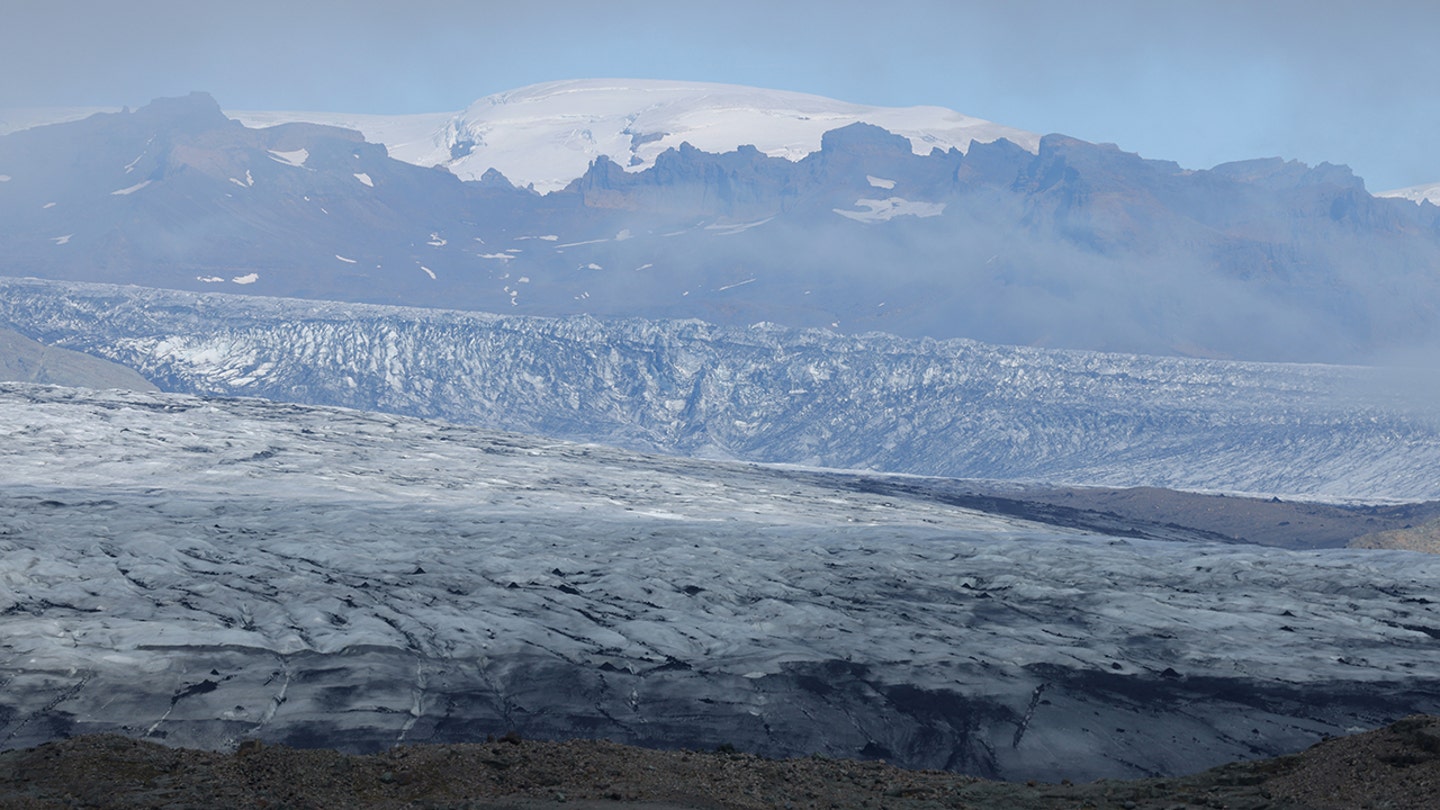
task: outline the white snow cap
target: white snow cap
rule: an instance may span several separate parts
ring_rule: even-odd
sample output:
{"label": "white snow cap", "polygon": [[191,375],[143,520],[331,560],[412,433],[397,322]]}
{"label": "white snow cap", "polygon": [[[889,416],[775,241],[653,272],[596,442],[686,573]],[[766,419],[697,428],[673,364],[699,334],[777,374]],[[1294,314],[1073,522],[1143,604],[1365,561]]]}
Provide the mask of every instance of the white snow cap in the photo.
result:
{"label": "white snow cap", "polygon": [[896,108],[860,105],[809,94],[725,84],[658,80],[590,79],[542,83],[483,97],[458,114],[374,115],[315,112],[230,111],[226,113],[252,128],[291,122],[308,122],[357,129],[372,143],[384,143],[391,158],[422,166],[444,165],[462,179],[476,180],[493,167],[516,185],[546,192],[560,189],[584,174],[595,159],[603,154],[630,172],[651,167],[659,154],[686,142],[706,152],[724,153],[749,144],[768,155],[797,161],[820,149],[823,133],[862,121],[908,138],[916,154],[929,154],[933,148],[968,150],[972,141],[991,142],[1003,137],[1032,152],[1038,151],[1039,135],[934,106]]}
{"label": "white snow cap", "polygon": [[823,133],[861,121],[909,138],[916,154],[927,154],[934,148],[967,150],[972,141],[987,142],[1005,138],[1034,153],[1040,136],[934,106],[895,108],[860,105],[802,93],[711,83],[651,80],[594,80],[561,81],[538,84],[481,98],[461,113],[390,116],[303,112],[229,112],[248,126],[268,126],[297,120],[360,130],[370,142],[386,144],[390,157],[421,166],[444,165],[462,179],[476,180],[493,166],[519,187],[532,185],[540,192],[559,190],[581,175],[602,154],[631,172],[649,168],[661,152],[687,142],[704,151],[722,153],[750,144],[769,156],[798,160],[820,149]]}
{"label": "white snow cap", "polygon": [[1440,206],[1440,182],[1426,184],[1377,193],[1378,197],[1396,197],[1408,199],[1418,203],[1427,201]]}
{"label": "white snow cap", "polygon": [[474,179],[493,166],[518,186],[532,184],[541,192],[559,189],[583,174],[594,159],[603,154],[629,170],[647,169],[661,152],[685,142],[708,152],[725,152],[751,144],[765,154],[797,160],[820,149],[822,133],[858,122],[870,123],[909,138],[916,154],[927,154],[934,148],[967,150],[972,141],[989,142],[1004,137],[1033,152],[1040,136],[933,106],[893,108],[858,105],[809,94],[712,83],[648,80],[596,80],[551,81],[481,98],[454,118],[431,155],[410,157],[392,152],[393,157],[424,164],[443,163],[461,178]]}

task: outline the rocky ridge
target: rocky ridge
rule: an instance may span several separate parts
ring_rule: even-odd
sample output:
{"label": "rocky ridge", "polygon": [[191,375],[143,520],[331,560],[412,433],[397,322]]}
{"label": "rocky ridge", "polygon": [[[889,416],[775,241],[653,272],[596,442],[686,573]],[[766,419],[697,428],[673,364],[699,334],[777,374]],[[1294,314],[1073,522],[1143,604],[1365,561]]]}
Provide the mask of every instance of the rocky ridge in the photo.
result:
{"label": "rocky ridge", "polygon": [[1038,139],[1033,152],[1004,139],[918,154],[912,140],[860,122],[825,132],[819,149],[794,162],[748,146],[714,153],[683,142],[660,151],[644,171],[628,171],[626,155],[600,152],[581,177],[549,195],[515,187],[496,171],[465,182],[447,171],[400,162],[353,131],[298,122],[254,130],[227,119],[214,99],[198,94],[0,137],[0,244],[9,274],[335,300],[551,315],[699,319],[736,327],[763,321],[861,334],[873,330],[923,337],[1159,354],[1334,362],[1368,361],[1440,342],[1431,314],[1440,288],[1422,269],[1440,261],[1440,208],[1369,196],[1362,180],[1343,167],[1258,159],[1197,171],[1056,134]]}

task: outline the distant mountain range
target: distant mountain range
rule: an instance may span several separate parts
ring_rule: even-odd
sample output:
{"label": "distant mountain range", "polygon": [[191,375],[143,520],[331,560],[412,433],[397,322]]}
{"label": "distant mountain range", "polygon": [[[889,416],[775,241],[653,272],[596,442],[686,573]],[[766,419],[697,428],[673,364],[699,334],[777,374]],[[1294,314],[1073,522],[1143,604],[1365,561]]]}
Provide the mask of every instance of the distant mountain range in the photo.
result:
{"label": "distant mountain range", "polygon": [[[202,94],[0,136],[0,244],[7,274],[337,300],[539,314],[695,318],[729,326],[768,321],[789,326],[1075,348],[1252,359],[1356,362],[1440,344],[1440,208],[1371,196],[1345,167],[1256,159],[1199,172],[1054,134],[1041,138],[934,108],[886,111],[790,94],[709,85],[580,83],[545,85],[483,100],[423,139],[420,128],[388,130],[403,144],[388,151],[350,130],[306,122],[246,129]],[[481,165],[510,161],[539,187],[566,186],[543,195]],[[394,155],[439,157],[442,168],[421,168]],[[728,147],[753,131],[762,147]]]}
{"label": "distant mountain range", "polygon": [[386,144],[390,157],[421,166],[443,166],[462,179],[477,180],[494,168],[515,184],[546,193],[560,190],[585,173],[601,155],[633,172],[651,168],[661,153],[685,145],[720,154],[749,144],[768,156],[797,161],[819,150],[825,132],[856,123],[869,123],[908,138],[916,154],[927,155],[934,149],[967,151],[972,141],[986,143],[1005,138],[1034,153],[1040,136],[936,107],[891,108],[853,104],[808,94],[713,83],[646,80],[574,80],[538,84],[482,98],[457,115],[359,116],[328,113],[236,112],[230,115],[250,127],[302,122],[358,129],[372,142]]}
{"label": "distant mountain range", "polygon": [[[749,143],[768,155],[797,160],[819,149],[821,135],[830,129],[862,121],[908,137],[919,155],[933,148],[967,150],[971,141],[989,142],[1004,137],[1034,153],[1040,136],[938,107],[889,108],[855,104],[812,95],[732,85],[676,81],[600,79],[547,82],[486,96],[462,111],[413,114],[342,113],[314,111],[262,111],[227,109],[225,114],[249,127],[262,128],[288,123],[313,123],[360,131],[368,142],[386,145],[390,157],[421,166],[444,165],[462,179],[478,179],[492,167],[521,187],[533,184],[538,191],[558,190],[585,173],[591,161],[603,154],[632,171],[650,167],[660,152],[685,142],[710,152],[727,152]],[[98,113],[119,112],[119,107],[0,108],[0,135],[32,127],[77,120]],[[1375,195],[1440,202],[1440,182],[1379,192]]]}

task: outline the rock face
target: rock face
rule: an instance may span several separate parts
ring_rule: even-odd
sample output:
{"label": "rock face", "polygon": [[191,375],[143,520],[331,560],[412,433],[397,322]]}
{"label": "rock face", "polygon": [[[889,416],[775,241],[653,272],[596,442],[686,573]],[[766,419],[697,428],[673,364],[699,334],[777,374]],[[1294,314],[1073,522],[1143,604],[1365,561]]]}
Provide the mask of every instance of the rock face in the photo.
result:
{"label": "rock face", "polygon": [[1209,764],[1300,749],[1320,736],[1440,708],[1433,658],[1440,617],[1433,599],[1436,559],[1402,552],[1338,550],[1310,552],[1100,536],[957,507],[922,491],[877,493],[859,477],[656,457],[380,415],[268,402],[0,386],[0,663],[0,745],[15,748],[78,732],[113,731],[185,745],[226,748],[246,738],[377,751],[397,742],[469,741],[514,730],[527,737],[593,736],[654,745],[869,757],[1007,778],[1078,779],[1194,770]]}
{"label": "rock face", "polygon": [[1396,549],[1434,554],[1440,554],[1440,520],[1431,520],[1416,526],[1372,533],[1354,539],[1348,545],[1354,548],[1381,549]]}
{"label": "rock face", "polygon": [[1005,140],[916,154],[913,140],[864,123],[826,132],[818,149],[794,161],[748,147],[717,154],[682,143],[648,158],[644,171],[628,171],[623,156],[597,157],[584,176],[550,194],[514,187],[496,172],[465,183],[446,171],[396,161],[352,131],[303,123],[250,130],[226,119],[212,99],[198,95],[0,136],[0,241],[9,274],[335,300],[554,315],[697,319],[740,327],[764,320],[789,326],[1076,348],[1253,359],[1351,362],[1440,343],[1432,313],[1440,298],[1440,208],[1370,196],[1347,168],[1261,159],[1196,171],[1056,134],[1037,140],[1034,154]]}
{"label": "rock face", "polygon": [[48,343],[97,354],[136,369],[168,390],[268,398],[432,417],[495,428],[681,454],[974,478],[1033,479],[1119,486],[1149,486],[1346,499],[1429,499],[1440,497],[1440,441],[1425,379],[1356,368],[1223,362],[1001,347],[966,341],[915,341],[877,334],[857,336],[765,326],[737,330],[690,321],[603,321],[586,317],[546,319],[0,279],[0,315]]}
{"label": "rock face", "polygon": [[109,361],[61,348],[49,347],[25,337],[10,329],[0,327],[0,381],[26,382],[101,389],[118,388],[142,391],[160,390],[131,369]]}

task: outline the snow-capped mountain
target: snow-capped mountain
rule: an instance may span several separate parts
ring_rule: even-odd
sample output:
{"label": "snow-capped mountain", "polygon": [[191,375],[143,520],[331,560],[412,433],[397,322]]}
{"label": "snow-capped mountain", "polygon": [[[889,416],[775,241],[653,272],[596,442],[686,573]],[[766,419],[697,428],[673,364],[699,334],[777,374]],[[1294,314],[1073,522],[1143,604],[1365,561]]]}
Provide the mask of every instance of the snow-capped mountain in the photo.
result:
{"label": "snow-capped mountain", "polygon": [[[101,729],[219,748],[244,738],[366,749],[503,734],[597,736],[654,745],[875,757],[1000,777],[1050,779],[1169,773],[1298,748],[1322,736],[1439,708],[1435,559],[1401,552],[1259,550],[1177,524],[1094,511],[1095,521],[1036,523],[988,498],[957,498],[956,483],[815,467],[1378,500],[1440,498],[1440,432],[1433,376],[1357,367],[1220,361],[992,345],[961,336],[1072,346],[1335,359],[1438,340],[1440,227],[1434,207],[1373,198],[1347,169],[1260,159],[1198,172],[1060,136],[985,141],[986,124],[912,109],[885,123],[821,100],[656,82],[644,107],[633,87],[564,82],[480,103],[459,117],[343,120],[461,172],[478,171],[487,148],[517,168],[472,179],[399,160],[353,130],[298,121],[247,129],[203,94],[0,136],[0,273],[53,279],[0,278],[0,322],[32,356],[68,347],[120,363],[173,390],[248,399],[0,385],[0,747]],[[586,164],[558,191],[535,193],[571,170],[524,178],[564,157]],[[747,120],[770,140],[747,149],[732,143]],[[802,464],[778,470],[693,456]]]}
{"label": "snow-capped mountain", "polygon": [[951,505],[921,489],[875,492],[884,479],[663,458],[383,415],[270,403],[0,384],[0,747],[17,747],[80,732],[112,731],[185,745],[229,747],[244,739],[373,751],[408,742],[474,741],[514,730],[528,737],[591,736],[664,747],[712,748],[723,743],[769,755],[859,756],[1017,780],[1176,774],[1239,758],[1294,752],[1327,734],[1382,724],[1417,711],[1440,711],[1435,648],[1440,612],[1433,598],[1440,559],[1406,552],[1309,552],[1112,537],[1046,526]]}
{"label": "snow-capped mountain", "polygon": [[1440,425],[1434,415],[1434,376],[1346,367],[1223,362],[994,346],[967,341],[906,340],[883,334],[852,336],[766,325],[734,329],[692,321],[553,319],[0,279],[0,318],[49,343],[120,361],[170,391],[255,396],[424,416],[508,430],[690,455],[951,476],[1266,493],[1320,499],[1440,499]]}
{"label": "snow-capped mountain", "polygon": [[1427,201],[1440,206],[1440,183],[1430,183],[1382,192],[1376,195],[1382,197],[1391,197],[1407,199],[1417,202]]}
{"label": "snow-capped mountain", "polygon": [[444,165],[446,161],[438,159],[444,136],[457,114],[450,112],[423,114],[392,115],[320,112],[234,111],[226,111],[226,115],[250,128],[266,128],[296,123],[307,123],[361,132],[367,142],[384,146],[389,156],[397,160],[424,167]]}
{"label": "snow-capped mountain", "polygon": [[252,130],[228,119],[204,94],[0,137],[0,251],[8,274],[201,290],[223,288],[267,295],[555,315],[701,319],[735,327],[765,321],[791,326],[1074,348],[1255,359],[1354,362],[1440,344],[1440,276],[1440,209],[1372,197],[1347,168],[1271,160],[1244,161],[1198,172],[1058,135],[1044,136],[1033,154],[1005,139],[917,155],[915,140],[860,122],[824,133],[818,150],[796,161],[747,148],[717,154],[687,145],[660,151],[649,168],[635,170],[602,156],[563,190],[544,195],[515,187],[497,172],[474,181],[395,160],[351,130],[298,122]]}
{"label": "snow-capped mountain", "polygon": [[291,122],[317,123],[357,129],[371,142],[385,144],[391,157],[420,166],[444,165],[462,179],[479,180],[487,170],[496,169],[514,184],[544,192],[558,191],[586,173],[591,163],[602,155],[631,172],[650,168],[659,154],[685,143],[707,152],[724,153],[750,144],[766,155],[795,161],[819,150],[823,133],[861,121],[907,137],[916,154],[927,155],[932,149],[968,151],[971,141],[986,143],[1005,138],[1035,153],[1039,136],[939,107],[894,108],[860,105],[808,94],[713,83],[626,79],[547,82],[487,96],[455,115],[367,116],[296,112],[230,112],[249,127]]}

